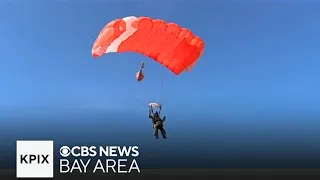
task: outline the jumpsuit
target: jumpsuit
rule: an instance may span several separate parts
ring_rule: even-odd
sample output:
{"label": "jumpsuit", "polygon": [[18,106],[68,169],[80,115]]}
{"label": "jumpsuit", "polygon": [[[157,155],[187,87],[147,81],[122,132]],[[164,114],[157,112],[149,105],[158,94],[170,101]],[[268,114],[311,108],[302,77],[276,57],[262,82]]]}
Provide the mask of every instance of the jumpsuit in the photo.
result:
{"label": "jumpsuit", "polygon": [[163,122],[165,121],[165,116],[162,121],[161,118],[159,116],[155,116],[149,115],[149,118],[152,119],[153,127],[154,131],[154,135],[158,140],[158,131],[160,130],[162,136],[165,140],[167,138],[166,136],[166,132],[163,126]]}

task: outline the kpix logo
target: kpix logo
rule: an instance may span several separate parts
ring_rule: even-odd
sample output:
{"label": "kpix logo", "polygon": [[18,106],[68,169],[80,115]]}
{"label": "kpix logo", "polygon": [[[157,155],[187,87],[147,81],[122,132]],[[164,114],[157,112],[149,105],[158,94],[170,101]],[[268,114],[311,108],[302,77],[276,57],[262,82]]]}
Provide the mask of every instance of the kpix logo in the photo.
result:
{"label": "kpix logo", "polygon": [[53,178],[53,141],[17,141],[16,152],[17,150],[16,159],[17,157],[16,168],[16,174],[17,178]]}

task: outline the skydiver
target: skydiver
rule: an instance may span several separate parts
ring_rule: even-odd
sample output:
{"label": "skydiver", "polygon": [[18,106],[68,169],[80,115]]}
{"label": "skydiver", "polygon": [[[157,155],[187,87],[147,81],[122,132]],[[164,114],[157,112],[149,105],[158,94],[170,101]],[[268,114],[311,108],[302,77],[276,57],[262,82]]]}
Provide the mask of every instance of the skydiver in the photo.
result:
{"label": "skydiver", "polygon": [[152,121],[154,132],[154,136],[157,138],[155,139],[159,139],[158,134],[159,129],[161,133],[163,138],[166,139],[167,139],[166,134],[166,132],[163,126],[164,122],[166,118],[165,116],[161,119],[158,112],[156,111],[152,116],[153,112],[152,108],[150,108],[148,116],[148,117],[153,120]]}
{"label": "skydiver", "polygon": [[136,78],[138,81],[142,81],[144,78],[143,72],[142,71],[144,67],[144,61],[143,63],[142,61],[141,66],[139,70],[136,74]]}

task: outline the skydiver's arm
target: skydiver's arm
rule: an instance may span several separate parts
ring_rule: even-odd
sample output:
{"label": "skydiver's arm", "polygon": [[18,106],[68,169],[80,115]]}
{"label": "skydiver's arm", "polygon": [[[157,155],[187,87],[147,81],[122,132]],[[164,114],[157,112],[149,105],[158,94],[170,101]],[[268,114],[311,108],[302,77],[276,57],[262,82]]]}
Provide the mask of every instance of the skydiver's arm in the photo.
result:
{"label": "skydiver's arm", "polygon": [[162,121],[163,123],[166,119],[166,116],[164,116]]}
{"label": "skydiver's arm", "polygon": [[153,119],[152,113],[150,109],[149,112],[148,117],[151,119]]}

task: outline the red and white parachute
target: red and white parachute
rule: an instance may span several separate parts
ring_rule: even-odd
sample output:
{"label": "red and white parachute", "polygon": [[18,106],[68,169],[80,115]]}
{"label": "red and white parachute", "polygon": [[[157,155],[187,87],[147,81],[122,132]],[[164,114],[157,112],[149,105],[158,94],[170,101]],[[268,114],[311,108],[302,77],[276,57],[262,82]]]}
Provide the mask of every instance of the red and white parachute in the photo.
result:
{"label": "red and white parachute", "polygon": [[204,47],[203,41],[198,37],[193,35],[191,31],[185,28],[182,28],[176,24],[172,23],[168,23],[159,19],[152,19],[148,17],[137,17],[131,16],[120,19],[117,19],[110,22],[103,28],[94,43],[92,49],[92,53],[93,57],[101,56],[105,53],[118,52],[126,52],[130,51],[140,53],[153,59],[177,75],[186,70],[190,70],[202,54]]}

